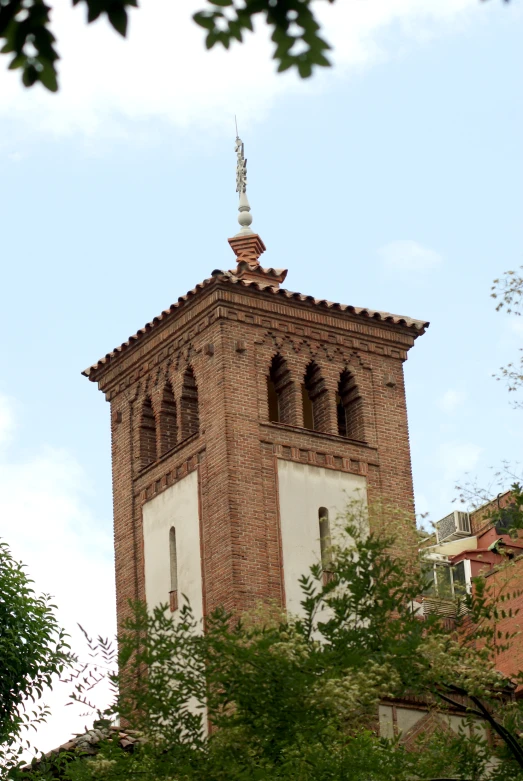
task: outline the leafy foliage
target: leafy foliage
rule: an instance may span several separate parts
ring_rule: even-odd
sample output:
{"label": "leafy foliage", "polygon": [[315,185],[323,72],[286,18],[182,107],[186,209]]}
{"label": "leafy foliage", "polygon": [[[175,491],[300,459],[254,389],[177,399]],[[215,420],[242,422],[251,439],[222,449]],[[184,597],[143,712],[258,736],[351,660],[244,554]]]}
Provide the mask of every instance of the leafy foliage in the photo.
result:
{"label": "leafy foliage", "polygon": [[116,666],[116,652],[111,641],[99,635],[96,640],[92,639],[82,626],[78,625],[85,639],[89,657],[89,661],[82,661],[76,654],[72,660],[75,664],[68,666],[67,675],[61,678],[61,683],[73,684],[70,704],[77,703],[86,707],[88,713],[96,710],[101,718],[103,714],[98,710],[93,700],[93,692],[104,680],[109,680],[110,690],[115,697],[117,690],[114,684],[114,674]]}
{"label": "leafy foliage", "polygon": [[6,543],[0,540],[0,767],[8,768],[15,764],[13,753],[25,729],[45,720],[48,715],[48,709],[38,702],[45,686],[50,686],[55,675],[61,673],[69,660],[68,647],[64,635],[55,618],[54,608],[48,595],[37,596],[31,586],[32,582],[28,577],[22,564],[15,562]]}
{"label": "leafy foliage", "polygon": [[[186,600],[175,621],[164,605],[149,612],[144,604],[136,603],[120,639],[119,673],[110,674],[119,692],[106,718],[117,714],[142,738],[132,751],[122,749],[109,729],[96,757],[69,761],[51,776],[41,769],[39,778],[65,778],[75,781],[114,779],[243,781],[247,779],[318,781],[402,781],[440,777],[499,781],[523,779],[523,749],[518,735],[523,731],[522,705],[512,702],[506,683],[492,666],[500,647],[495,631],[493,607],[481,586],[466,599],[478,632],[451,631],[437,615],[421,621],[414,604],[424,585],[416,569],[391,555],[392,538],[365,532],[358,519],[348,518],[344,542],[334,548],[326,584],[318,565],[301,582],[303,593],[302,616],[290,618],[275,605],[263,606],[237,620],[220,609],[211,614],[203,634]],[[429,712],[438,709],[441,728],[419,737],[417,745],[408,747],[398,738],[379,737],[377,717],[379,701],[415,695],[421,698]],[[447,706],[462,719],[459,734],[444,726]],[[498,741],[494,749],[481,725],[487,725]],[[102,659],[108,659],[107,646],[98,649]],[[81,682],[74,695],[84,702]],[[489,767],[493,753],[498,756],[496,768]]]}
{"label": "leafy foliage", "polygon": [[193,18],[199,25],[207,31],[206,45],[209,49],[219,43],[227,49],[233,40],[241,42],[246,31],[253,31],[253,19],[261,14],[272,31],[271,39],[275,45],[273,57],[278,63],[278,72],[295,68],[302,79],[309,77],[316,66],[324,67],[331,65],[325,54],[331,47],[320,35],[320,27],[314,16],[310,2],[299,0],[247,0],[243,3],[236,3],[232,0],[209,0],[209,7],[195,14]]}
{"label": "leafy foliage", "polygon": [[[55,45],[56,40],[50,28],[50,14],[53,9],[42,0],[0,0],[0,39],[5,41],[0,53],[13,55],[9,64],[9,70],[21,69],[23,86],[30,87],[39,82],[47,89],[53,92],[58,90],[56,62],[59,58]],[[109,21],[115,30],[123,36],[127,33],[127,6],[137,6],[137,0],[72,0],[74,6],[83,1],[87,7],[87,22],[94,22],[101,14],[106,14]]]}
{"label": "leafy foliage", "polygon": [[[271,38],[274,45],[273,58],[278,62],[278,71],[293,69],[303,78],[310,77],[316,67],[330,66],[326,53],[331,47],[322,37],[320,26],[314,13],[312,0],[207,0],[207,6],[193,16],[194,21],[206,31],[205,43],[208,49],[220,44],[227,49],[233,41],[242,42],[246,32],[253,32],[255,18],[261,16],[272,31]],[[55,38],[50,28],[50,13],[53,9],[42,0],[0,0],[0,38],[6,42],[0,52],[13,55],[9,65],[10,69],[22,69],[22,83],[28,88],[38,82],[54,93],[58,88],[56,63],[59,58],[55,45]],[[137,7],[137,0],[72,0],[73,5],[86,3],[88,24],[105,15],[118,34],[126,36],[129,7]]]}
{"label": "leafy foliage", "polygon": [[[491,297],[497,301],[496,310],[505,312],[520,317],[523,311],[523,277],[522,273],[523,267],[519,271],[509,270],[500,278],[494,280],[491,289]],[[523,386],[523,353],[516,362],[510,362],[506,367],[501,367],[499,375],[495,375],[497,380],[506,380],[509,392],[515,392]],[[514,406],[519,407],[523,406],[523,402],[517,400]],[[522,347],[519,352],[523,352]]]}

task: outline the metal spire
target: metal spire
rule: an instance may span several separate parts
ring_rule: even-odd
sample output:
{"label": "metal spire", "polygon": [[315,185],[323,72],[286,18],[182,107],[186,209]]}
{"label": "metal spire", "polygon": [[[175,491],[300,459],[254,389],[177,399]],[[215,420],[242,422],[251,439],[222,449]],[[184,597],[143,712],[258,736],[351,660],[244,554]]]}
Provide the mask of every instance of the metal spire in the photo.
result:
{"label": "metal spire", "polygon": [[235,145],[235,151],[237,156],[236,177],[236,190],[239,194],[238,221],[241,227],[237,236],[254,234],[250,227],[253,218],[250,212],[250,205],[246,194],[247,182],[247,161],[244,155],[244,145],[237,133]]}

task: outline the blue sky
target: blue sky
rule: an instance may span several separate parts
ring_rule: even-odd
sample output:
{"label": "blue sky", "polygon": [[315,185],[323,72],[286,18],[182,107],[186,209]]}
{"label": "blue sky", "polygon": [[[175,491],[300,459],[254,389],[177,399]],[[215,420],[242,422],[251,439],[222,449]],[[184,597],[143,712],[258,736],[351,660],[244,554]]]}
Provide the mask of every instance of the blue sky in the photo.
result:
{"label": "blue sky", "polygon": [[[286,287],[322,298],[431,320],[431,326],[411,352],[405,368],[417,508],[436,519],[450,510],[455,485],[467,471],[485,485],[490,481],[489,467],[519,460],[522,413],[511,409],[508,393],[490,375],[518,354],[523,332],[517,321],[495,313],[489,294],[491,279],[522,264],[523,112],[521,94],[523,12],[520,2],[461,0],[340,0],[332,7],[318,6],[335,47],[335,68],[303,84],[291,75],[275,76],[264,29],[243,48],[206,54],[199,30],[188,20],[195,1],[173,10],[165,0],[133,12],[130,41],[119,41],[103,22],[86,31],[81,10],[59,7],[55,16],[62,53],[62,92],[57,96],[21,91],[15,74],[0,71],[0,159],[4,341],[0,389],[0,532],[32,569],[39,587],[55,594],[67,627],[79,619],[94,631],[112,632],[113,608],[109,408],[99,391],[79,373],[217,268],[231,268],[235,261],[226,239],[236,232],[234,113],[246,148],[254,226],[267,244],[266,265],[289,268]],[[73,726],[55,699],[54,723],[40,734],[44,749],[66,738]],[[161,38],[153,40],[152,27],[161,19]]]}

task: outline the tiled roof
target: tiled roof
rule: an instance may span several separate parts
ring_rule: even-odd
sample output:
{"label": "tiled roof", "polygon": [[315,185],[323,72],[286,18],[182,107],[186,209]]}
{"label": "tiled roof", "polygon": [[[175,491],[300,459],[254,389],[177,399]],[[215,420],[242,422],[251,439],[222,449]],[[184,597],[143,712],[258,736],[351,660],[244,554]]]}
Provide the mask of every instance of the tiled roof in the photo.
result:
{"label": "tiled roof", "polygon": [[58,755],[67,752],[81,756],[90,756],[94,755],[98,752],[100,743],[105,740],[117,740],[121,748],[131,751],[135,745],[144,741],[135,730],[124,730],[116,726],[97,726],[96,724],[84,733],[75,735],[71,739],[41,756],[34,759],[30,765],[25,766],[23,770],[30,773],[31,769],[36,769],[41,764],[43,760],[51,760]]}
{"label": "tiled roof", "polygon": [[[263,283],[245,279],[241,279],[233,272],[226,272],[219,270],[215,270],[210,277],[197,285],[151,321],[118,347],[81,373],[89,378],[93,372],[107,365],[119,354],[124,352],[157,327],[201,291],[213,284],[224,283],[246,287],[296,301],[305,302],[321,309],[343,312],[360,317],[406,327],[413,330],[415,337],[424,333],[425,329],[429,326],[428,322],[381,311],[347,305],[316,298]],[[265,277],[281,271],[273,268],[263,270]]]}

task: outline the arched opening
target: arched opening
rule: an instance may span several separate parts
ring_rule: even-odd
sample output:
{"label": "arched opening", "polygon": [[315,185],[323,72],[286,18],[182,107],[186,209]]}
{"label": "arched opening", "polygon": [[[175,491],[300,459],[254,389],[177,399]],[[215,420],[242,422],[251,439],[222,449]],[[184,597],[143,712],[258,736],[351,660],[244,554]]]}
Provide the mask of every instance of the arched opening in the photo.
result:
{"label": "arched opening", "polygon": [[353,374],[346,369],[341,373],[338,387],[337,400],[337,415],[338,431],[339,435],[352,439],[361,441],[365,441],[364,421],[363,412],[363,403]]}
{"label": "arched opening", "polygon": [[178,608],[178,578],[177,559],[176,536],[176,532],[174,527],[171,527],[169,534],[169,546],[170,568],[170,586],[169,599],[171,612],[175,612]]}
{"label": "arched opening", "polygon": [[176,403],[171,385],[168,381],[164,388],[160,409],[159,422],[160,455],[163,455],[175,446],[177,442],[177,426]]}
{"label": "arched opening", "polygon": [[332,546],[330,525],[328,509],[324,507],[320,507],[318,512],[320,539],[321,563],[323,574],[323,581],[324,585],[332,579],[333,575]]}
{"label": "arched opening", "polygon": [[181,398],[181,415],[182,437],[184,439],[198,433],[199,429],[199,415],[198,390],[193,369],[189,366],[184,374]]}
{"label": "arched opening", "polygon": [[313,360],[307,367],[304,377],[304,381],[302,385],[302,395],[303,423],[305,428],[318,431],[328,431],[328,398],[327,389],[319,367]]}
{"label": "arched opening", "polygon": [[292,410],[293,392],[292,383],[289,370],[287,364],[280,354],[278,354],[273,357],[267,379],[267,391],[269,419],[271,422],[288,423],[292,423]]}
{"label": "arched opening", "polygon": [[157,456],[156,433],[156,424],[154,412],[150,398],[146,398],[142,406],[140,426],[140,465],[142,469],[148,466],[156,460]]}

